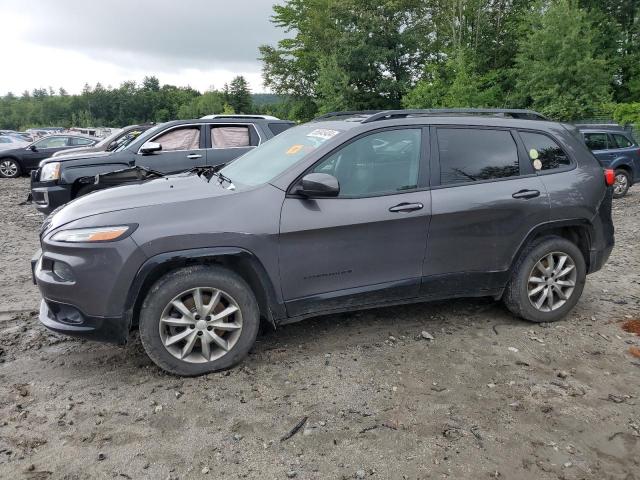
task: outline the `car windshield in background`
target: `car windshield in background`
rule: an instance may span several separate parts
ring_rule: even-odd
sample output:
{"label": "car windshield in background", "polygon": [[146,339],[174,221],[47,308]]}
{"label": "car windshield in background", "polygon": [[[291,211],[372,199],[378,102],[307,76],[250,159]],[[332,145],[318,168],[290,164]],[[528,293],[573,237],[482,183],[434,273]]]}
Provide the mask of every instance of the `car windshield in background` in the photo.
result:
{"label": "car windshield in background", "polygon": [[152,127],[145,131],[141,134],[120,145],[113,151],[116,152],[122,151],[124,149],[134,141],[132,140],[143,139],[147,139],[160,129],[165,124],[159,124]]}
{"label": "car windshield in background", "polygon": [[134,140],[140,136],[144,132],[141,130],[132,130],[118,139],[112,142],[115,144],[107,150],[112,151],[117,150],[121,147],[125,147],[131,143]]}
{"label": "car windshield in background", "polygon": [[334,129],[320,128],[316,125],[306,125],[292,128],[280,134],[257,148],[250,151],[222,169],[221,173],[232,181],[236,187],[259,185],[268,182],[286,170],[308,154],[316,149],[328,140],[342,132]]}

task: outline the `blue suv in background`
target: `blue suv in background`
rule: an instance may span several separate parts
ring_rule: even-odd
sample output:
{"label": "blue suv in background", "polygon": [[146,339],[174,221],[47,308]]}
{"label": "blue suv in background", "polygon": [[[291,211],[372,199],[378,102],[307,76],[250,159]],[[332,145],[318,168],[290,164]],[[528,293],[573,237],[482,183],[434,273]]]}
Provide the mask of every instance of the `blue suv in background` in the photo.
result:
{"label": "blue suv in background", "polygon": [[630,132],[625,131],[623,127],[616,125],[578,125],[586,144],[600,162],[604,168],[609,168],[615,170],[614,198],[623,197],[634,183],[640,180],[640,148]]}

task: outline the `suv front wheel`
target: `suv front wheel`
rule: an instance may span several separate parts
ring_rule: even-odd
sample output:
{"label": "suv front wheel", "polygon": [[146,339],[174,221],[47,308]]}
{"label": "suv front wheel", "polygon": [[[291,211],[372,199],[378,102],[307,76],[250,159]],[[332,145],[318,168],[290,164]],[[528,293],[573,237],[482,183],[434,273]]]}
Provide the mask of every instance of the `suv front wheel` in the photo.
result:
{"label": "suv front wheel", "polygon": [[139,327],[142,344],[149,357],[161,368],[168,372],[183,376],[194,376],[229,368],[240,362],[247,354],[254,343],[259,329],[259,309],[251,289],[241,277],[226,269],[214,267],[196,266],[176,270],[167,274],[155,283],[144,300],[141,310]]}
{"label": "suv front wheel", "polygon": [[514,314],[524,319],[534,322],[553,322],[561,319],[576,305],[582,293],[586,278],[586,265],[582,252],[575,244],[563,238],[553,236],[542,240],[530,246],[513,270],[511,279],[506,289],[503,300],[509,310]]}

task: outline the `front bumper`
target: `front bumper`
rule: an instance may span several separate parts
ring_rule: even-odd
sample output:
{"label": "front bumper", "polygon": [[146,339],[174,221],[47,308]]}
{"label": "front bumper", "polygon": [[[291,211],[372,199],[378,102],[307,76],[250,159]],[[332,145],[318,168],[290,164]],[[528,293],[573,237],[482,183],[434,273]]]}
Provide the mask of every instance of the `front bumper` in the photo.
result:
{"label": "front bumper", "polygon": [[40,169],[31,171],[31,197],[36,209],[45,214],[48,214],[58,207],[67,203],[71,200],[71,189],[70,185],[60,185],[49,182],[41,182],[37,181]]}
{"label": "front bumper", "polygon": [[67,335],[85,338],[97,341],[120,344],[126,344],[129,333],[129,322],[127,318],[117,317],[92,317],[85,315],[76,307],[43,299],[40,306],[39,319],[44,326],[55,332]]}

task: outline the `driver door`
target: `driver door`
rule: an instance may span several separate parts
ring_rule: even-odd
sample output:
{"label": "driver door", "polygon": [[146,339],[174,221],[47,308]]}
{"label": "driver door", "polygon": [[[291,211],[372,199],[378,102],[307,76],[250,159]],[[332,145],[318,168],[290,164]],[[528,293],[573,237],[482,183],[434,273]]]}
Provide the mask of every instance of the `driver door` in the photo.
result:
{"label": "driver door", "polygon": [[69,148],[69,137],[63,136],[49,136],[51,137],[46,137],[36,142],[27,148],[22,160],[23,167],[28,170],[34,169],[38,168],[39,161],[49,157],[59,151]]}
{"label": "driver door", "polygon": [[149,141],[162,144],[162,150],[149,154],[143,154],[139,153],[139,157],[136,161],[136,165],[142,166],[147,168],[169,174],[176,173],[188,170],[197,166],[201,166],[206,164],[206,151],[204,148],[204,140],[200,125],[188,125],[167,129]]}
{"label": "driver door", "polygon": [[309,198],[287,195],[282,207],[280,233],[280,270],[282,290],[289,315],[293,316],[381,303],[418,295],[431,211],[430,193],[425,187],[425,160],[428,150],[428,131],[419,127],[381,130],[361,136],[319,162],[311,171],[330,174],[337,178],[340,185],[340,194],[333,198]]}

